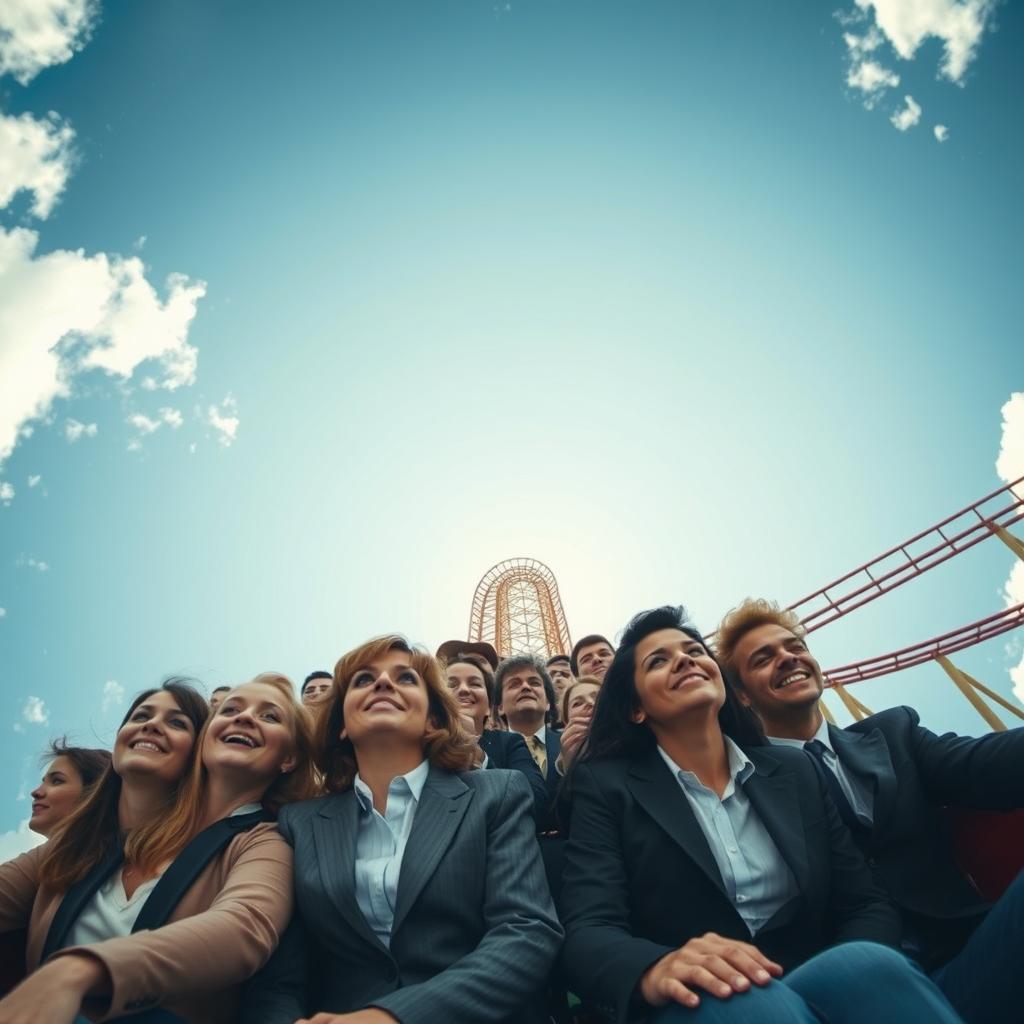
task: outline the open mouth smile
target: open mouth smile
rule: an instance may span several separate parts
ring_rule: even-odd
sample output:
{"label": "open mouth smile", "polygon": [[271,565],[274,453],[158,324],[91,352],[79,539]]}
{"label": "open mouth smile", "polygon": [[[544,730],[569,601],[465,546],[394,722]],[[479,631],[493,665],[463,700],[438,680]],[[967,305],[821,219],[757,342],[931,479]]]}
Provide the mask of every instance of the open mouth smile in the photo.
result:
{"label": "open mouth smile", "polygon": [[155,743],[153,741],[145,740],[139,740],[130,744],[130,750],[146,750],[159,753],[164,753],[165,751]]}
{"label": "open mouth smile", "polygon": [[802,682],[811,678],[811,674],[808,671],[800,669],[789,674],[774,684],[773,689],[780,690],[796,683]]}
{"label": "open mouth smile", "polygon": [[253,749],[259,745],[253,737],[240,733],[234,732],[226,734],[221,738],[221,742],[229,744],[240,745]]}

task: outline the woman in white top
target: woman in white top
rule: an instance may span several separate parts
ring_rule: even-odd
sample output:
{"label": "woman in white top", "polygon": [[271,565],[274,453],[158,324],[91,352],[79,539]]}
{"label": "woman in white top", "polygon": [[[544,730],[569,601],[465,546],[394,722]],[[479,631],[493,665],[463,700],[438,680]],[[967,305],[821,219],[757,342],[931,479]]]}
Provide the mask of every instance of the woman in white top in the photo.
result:
{"label": "woman in white top", "polygon": [[[55,843],[70,844],[73,829],[89,820],[87,814],[69,822],[56,841],[0,867],[0,930],[18,927],[29,917],[28,963],[36,972],[0,1003],[1,1024],[34,1020],[70,1024],[82,1008],[101,1020],[160,1006],[188,1021],[225,1022],[234,1019],[238,986],[269,956],[291,913],[291,851],[265,819],[286,801],[312,794],[311,722],[284,676],[264,675],[230,692],[203,728],[194,747],[202,756],[192,759],[193,725],[178,696],[163,689],[145,699],[128,717],[115,742],[112,772],[121,779],[117,826],[128,831],[122,858],[117,842],[91,863],[70,871]],[[177,800],[165,801],[161,813],[144,821],[130,815],[148,786],[153,793],[174,779],[174,786],[189,769]]]}

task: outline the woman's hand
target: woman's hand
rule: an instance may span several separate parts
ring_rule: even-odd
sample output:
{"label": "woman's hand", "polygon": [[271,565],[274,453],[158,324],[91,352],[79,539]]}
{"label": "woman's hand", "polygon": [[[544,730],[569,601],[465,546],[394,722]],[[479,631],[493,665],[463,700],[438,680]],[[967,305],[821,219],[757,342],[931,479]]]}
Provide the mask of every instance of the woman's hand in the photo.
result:
{"label": "woman's hand", "polygon": [[85,997],[109,980],[106,969],[101,962],[89,956],[68,955],[56,958],[33,973],[0,1002],[0,1024],[38,1024],[44,1020],[48,1024],[73,1024],[80,1011],[81,1004]]}
{"label": "woman's hand", "polygon": [[661,958],[644,973],[639,984],[640,995],[651,1006],[662,1006],[673,1000],[685,1006],[696,1007],[700,1000],[693,988],[702,989],[723,1000],[734,993],[747,991],[752,983],[765,986],[772,978],[782,976],[782,966],[766,958],[756,947],[747,943],[722,937],[714,933],[707,933]]}
{"label": "woman's hand", "polygon": [[561,734],[560,745],[560,755],[565,772],[567,771],[587,735],[590,725],[590,719],[586,717],[578,717],[569,722]]}
{"label": "woman's hand", "polygon": [[398,1024],[395,1018],[389,1013],[378,1008],[370,1008],[359,1011],[342,1014],[318,1013],[313,1018],[299,1020],[294,1024]]}

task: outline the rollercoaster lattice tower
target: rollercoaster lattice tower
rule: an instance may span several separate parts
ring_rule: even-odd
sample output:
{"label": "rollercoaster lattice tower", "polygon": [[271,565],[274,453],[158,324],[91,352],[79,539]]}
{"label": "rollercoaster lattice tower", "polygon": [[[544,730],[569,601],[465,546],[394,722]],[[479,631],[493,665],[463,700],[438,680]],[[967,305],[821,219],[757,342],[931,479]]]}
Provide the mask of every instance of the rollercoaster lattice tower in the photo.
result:
{"label": "rollercoaster lattice tower", "polygon": [[571,640],[555,577],[551,570],[538,560],[530,558],[515,558],[500,562],[487,571],[477,586],[472,603],[468,639],[472,642],[486,641],[492,644],[501,658],[515,653],[534,653],[546,658],[571,651]]}

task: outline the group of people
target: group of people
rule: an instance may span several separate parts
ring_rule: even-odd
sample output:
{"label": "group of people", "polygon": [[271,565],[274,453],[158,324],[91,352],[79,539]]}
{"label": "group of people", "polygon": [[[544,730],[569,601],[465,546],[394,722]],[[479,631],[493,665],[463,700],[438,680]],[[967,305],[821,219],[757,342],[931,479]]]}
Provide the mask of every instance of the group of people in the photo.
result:
{"label": "group of people", "polygon": [[1005,811],[1024,806],[1024,729],[974,739],[927,731],[911,708],[893,708],[843,729],[827,724],[819,707],[824,679],[794,615],[767,601],[749,599],[725,616],[710,646],[678,607],[660,607],[634,616],[615,645],[602,635],[585,635],[567,655],[498,657],[491,645],[449,640],[433,655],[395,634],[368,641],[305,680],[298,694],[286,677],[271,672],[204,698],[190,682],[175,678],[138,695],[127,710],[110,754],[56,744],[33,800],[32,826],[49,841],[0,866],[0,933],[25,932],[26,977],[0,999],[0,1024],[135,1019],[141,1023],[414,1024],[599,1020],[705,1024],[988,1023],[1012,1020],[1024,931],[1024,877],[990,906],[957,867],[942,821],[946,805]]}

